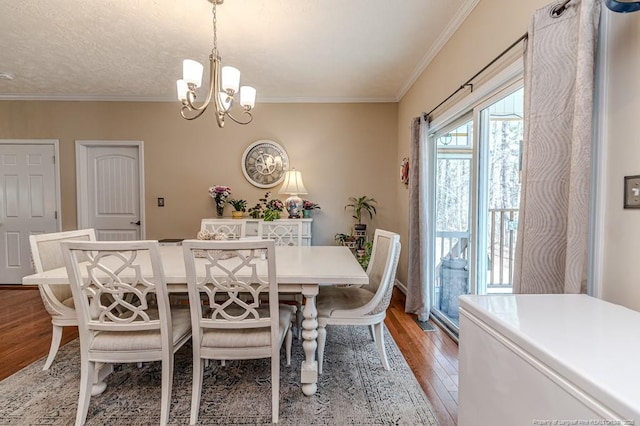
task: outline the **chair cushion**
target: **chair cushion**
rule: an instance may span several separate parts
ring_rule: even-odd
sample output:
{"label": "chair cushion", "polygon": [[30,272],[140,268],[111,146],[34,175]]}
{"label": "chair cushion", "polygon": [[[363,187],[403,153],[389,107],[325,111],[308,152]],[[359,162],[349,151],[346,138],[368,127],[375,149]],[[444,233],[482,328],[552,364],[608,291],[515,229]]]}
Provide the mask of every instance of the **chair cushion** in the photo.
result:
{"label": "chair cushion", "polygon": [[[236,348],[259,347],[269,346],[271,342],[270,328],[265,327],[261,328],[233,329],[204,329],[201,347],[223,348]],[[283,305],[279,305],[279,342],[283,341],[284,336],[291,324],[292,313],[294,307]],[[268,306],[260,309],[268,310]],[[266,311],[263,315],[269,315]]]}
{"label": "chair cushion", "polygon": [[366,288],[352,287],[320,286],[319,293],[316,299],[316,304],[318,312],[318,316],[323,317],[327,317],[331,316],[332,312],[336,310],[344,310],[355,309],[363,306],[371,300],[376,294]]}
{"label": "chair cushion", "polygon": [[62,301],[62,304],[72,309],[74,309],[74,305],[73,296]]}
{"label": "chair cushion", "polygon": [[[155,350],[161,350],[160,330],[149,330],[147,331],[132,331],[113,332],[101,331],[96,334],[90,346],[90,350],[109,351],[109,350],[120,351]],[[191,327],[190,310],[186,307],[171,308],[171,313],[173,333],[173,345],[185,338],[191,331]],[[158,318],[157,310],[149,310],[148,313],[152,318]]]}

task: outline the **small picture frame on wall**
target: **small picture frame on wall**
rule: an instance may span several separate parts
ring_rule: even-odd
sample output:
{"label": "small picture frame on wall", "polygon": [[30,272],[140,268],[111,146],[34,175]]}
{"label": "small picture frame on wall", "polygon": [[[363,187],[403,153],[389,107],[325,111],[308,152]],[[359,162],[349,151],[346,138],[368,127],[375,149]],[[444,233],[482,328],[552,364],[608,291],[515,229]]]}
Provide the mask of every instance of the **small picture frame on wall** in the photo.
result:
{"label": "small picture frame on wall", "polygon": [[624,209],[640,209],[640,174],[635,176],[624,176]]}

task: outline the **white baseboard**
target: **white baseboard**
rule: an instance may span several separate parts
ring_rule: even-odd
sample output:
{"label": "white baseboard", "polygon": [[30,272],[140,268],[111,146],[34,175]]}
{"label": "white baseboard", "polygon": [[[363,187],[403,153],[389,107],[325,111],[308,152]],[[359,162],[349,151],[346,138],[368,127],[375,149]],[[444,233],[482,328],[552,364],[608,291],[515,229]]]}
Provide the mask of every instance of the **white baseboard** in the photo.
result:
{"label": "white baseboard", "polygon": [[394,284],[402,293],[406,295],[407,293],[407,287],[403,283],[396,279]]}

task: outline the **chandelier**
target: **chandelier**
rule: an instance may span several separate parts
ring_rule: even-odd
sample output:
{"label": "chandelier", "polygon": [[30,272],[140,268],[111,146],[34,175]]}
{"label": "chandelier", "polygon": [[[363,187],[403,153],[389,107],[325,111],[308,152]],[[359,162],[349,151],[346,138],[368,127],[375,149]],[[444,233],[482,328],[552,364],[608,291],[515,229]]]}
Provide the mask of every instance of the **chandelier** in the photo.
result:
{"label": "chandelier", "polygon": [[242,114],[246,116],[244,121],[236,118],[229,112],[234,103],[234,95],[238,93],[240,78],[240,71],[234,67],[228,66],[221,67],[221,59],[217,48],[216,19],[216,6],[222,4],[224,0],[208,0],[212,3],[213,41],[213,48],[209,57],[210,65],[210,72],[209,87],[206,99],[200,106],[195,106],[196,96],[196,90],[202,83],[203,65],[196,61],[188,59],[183,61],[183,79],[177,81],[177,89],[178,99],[182,102],[181,115],[184,119],[192,120],[201,116],[211,103],[215,111],[218,127],[223,128],[226,116],[238,124],[249,124],[253,118],[251,111],[255,104],[256,89],[249,86],[241,86],[239,92],[240,104],[242,108]]}

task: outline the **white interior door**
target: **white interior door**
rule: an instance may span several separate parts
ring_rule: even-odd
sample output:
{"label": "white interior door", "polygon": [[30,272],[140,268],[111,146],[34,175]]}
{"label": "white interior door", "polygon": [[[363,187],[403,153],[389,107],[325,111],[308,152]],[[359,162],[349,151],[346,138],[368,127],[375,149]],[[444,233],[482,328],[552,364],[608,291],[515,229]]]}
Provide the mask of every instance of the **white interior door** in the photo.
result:
{"label": "white interior door", "polygon": [[97,240],[135,240],[143,238],[142,217],[142,192],[141,147],[138,143],[128,144],[124,142],[117,143],[111,142],[78,142],[78,190],[79,222],[83,227],[95,228]]}
{"label": "white interior door", "polygon": [[30,248],[28,239],[31,234],[56,232],[59,228],[59,222],[57,218],[58,202],[58,190],[55,160],[56,148],[56,141],[48,141],[41,143],[23,143],[16,139],[15,144],[0,142],[0,284],[20,284],[22,277],[34,272],[31,260]]}

